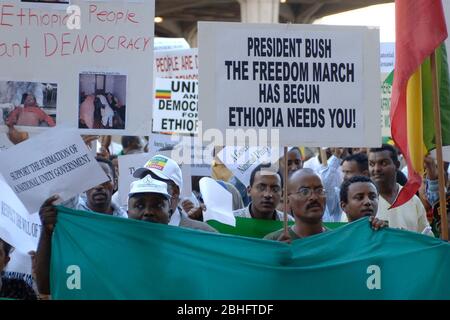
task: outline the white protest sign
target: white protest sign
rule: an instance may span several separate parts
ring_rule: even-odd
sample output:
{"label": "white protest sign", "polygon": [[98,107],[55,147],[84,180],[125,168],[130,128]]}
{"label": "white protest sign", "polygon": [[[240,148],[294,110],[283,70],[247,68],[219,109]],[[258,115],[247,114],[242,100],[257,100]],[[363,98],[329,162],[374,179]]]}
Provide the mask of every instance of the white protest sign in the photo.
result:
{"label": "white protest sign", "polygon": [[391,97],[392,93],[393,75],[392,73],[383,79],[382,77],[381,90],[381,129],[382,137],[391,137],[390,113]]}
{"label": "white protest sign", "polygon": [[155,85],[155,96],[153,108],[153,132],[169,132],[187,134],[193,134],[197,133],[198,112],[198,81],[194,80],[166,79],[162,78],[156,78]]}
{"label": "white protest sign", "polygon": [[32,273],[32,260],[30,255],[26,252],[19,251],[15,246],[15,249],[11,252],[10,257],[10,261],[4,270],[4,275],[8,278],[19,279],[25,281],[28,285],[32,286],[33,282]]}
{"label": "white protest sign", "polygon": [[223,132],[227,129],[279,129],[280,145],[329,146],[378,146],[380,142],[380,123],[372,119],[380,119],[379,68],[379,32],[377,28],[310,25],[255,24],[199,22],[199,57],[200,65],[199,80],[202,85],[199,95],[199,115],[205,129],[218,128]]}
{"label": "white protest sign", "polygon": [[0,152],[5,150],[14,145],[9,139],[6,133],[1,133],[0,131]]}
{"label": "white protest sign", "polygon": [[232,197],[231,193],[220,185],[213,179],[208,177],[203,177],[205,178],[200,179],[199,186],[200,184],[200,191],[206,207],[206,211],[203,213],[204,221],[215,220],[228,225],[235,227],[236,223],[232,208]]}
{"label": "white protest sign", "polygon": [[190,47],[187,41],[183,38],[171,38],[155,37],[154,40],[154,50],[157,51],[174,50],[185,49],[189,49]]}
{"label": "white protest sign", "polygon": [[158,51],[155,51],[154,56],[154,78],[171,78],[193,80],[198,80],[198,51],[197,47],[192,49]]}
{"label": "white protest sign", "polygon": [[225,146],[217,155],[221,162],[246,186],[250,185],[250,177],[253,170],[262,163],[270,163],[278,166],[278,160],[280,156],[280,150],[276,150],[266,147],[233,146]]}
{"label": "white protest sign", "polygon": [[383,138],[391,136],[390,115],[390,108],[392,89],[393,79],[393,75],[390,75],[394,68],[395,58],[395,43],[380,43],[380,57],[381,79],[381,133]]}
{"label": "white protest sign", "polygon": [[[18,124],[20,129],[28,131],[40,131],[49,126],[60,126],[76,128],[83,134],[147,135],[150,130],[152,96],[154,21],[154,0],[135,2],[112,1],[102,2],[88,2],[81,0],[71,0],[71,11],[56,10],[51,6],[43,4],[37,8],[25,8],[22,2],[11,0],[1,1],[0,7],[2,19],[0,26],[1,45],[0,50],[0,68],[7,71],[0,78],[0,105],[9,122]],[[24,92],[32,92],[38,105],[26,107],[21,98]],[[0,125],[1,130],[6,130],[6,125]]]}
{"label": "white protest sign", "polygon": [[3,177],[0,174],[0,238],[4,240],[16,248],[16,250],[26,253],[31,250],[36,250],[40,234],[41,224],[38,213],[29,214],[22,202],[18,198],[5,181]]}
{"label": "white protest sign", "polygon": [[175,135],[160,133],[154,133],[152,132],[149,136],[149,152],[154,154],[158,152],[160,149],[167,148],[172,148],[177,144],[178,144],[181,138],[179,135]]}
{"label": "white protest sign", "polygon": [[163,148],[172,149],[167,152],[167,156],[172,158],[180,164],[191,164],[191,176],[210,176],[211,172],[212,152],[209,146],[200,145],[198,139],[186,136],[164,134],[152,133],[149,140],[150,153],[161,153],[159,150]]}
{"label": "white protest sign", "polygon": [[380,69],[382,74],[389,74],[394,69],[395,57],[395,43],[393,42],[383,42],[381,43],[380,44]]}
{"label": "white protest sign", "polygon": [[[139,168],[143,167],[152,157],[153,155],[158,154],[164,155],[170,158],[170,152],[159,152],[157,153],[143,153],[128,155],[120,156],[118,157],[119,171],[119,200],[121,205],[127,205],[130,184],[134,181],[138,180],[138,178],[133,177],[134,172]],[[180,168],[182,172],[183,185],[181,188],[181,196],[184,197],[190,196],[192,190],[191,183],[191,169],[189,165],[182,165],[181,163]]]}
{"label": "white protest sign", "polygon": [[149,161],[153,155],[152,153],[140,153],[128,155],[118,156],[119,178],[119,190],[119,199],[121,205],[127,205],[128,199],[128,195],[130,188],[130,184],[134,181],[138,180],[138,178],[134,178],[133,175],[136,169],[143,167],[147,161]]}
{"label": "white protest sign", "polygon": [[58,129],[54,128],[10,148],[2,153],[0,160],[0,172],[8,184],[24,204],[29,212],[36,212],[47,198],[55,194],[59,194],[63,201],[68,199],[95,186],[108,180],[106,175],[84,143],[79,134],[73,129]]}

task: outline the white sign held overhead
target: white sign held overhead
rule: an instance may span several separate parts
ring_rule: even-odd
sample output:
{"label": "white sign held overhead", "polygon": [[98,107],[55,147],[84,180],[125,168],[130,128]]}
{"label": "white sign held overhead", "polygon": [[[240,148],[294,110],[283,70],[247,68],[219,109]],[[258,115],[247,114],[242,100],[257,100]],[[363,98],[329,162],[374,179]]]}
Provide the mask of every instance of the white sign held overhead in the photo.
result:
{"label": "white sign held overhead", "polygon": [[[70,12],[57,9],[52,5],[42,3],[37,7],[25,9],[23,1],[7,0],[0,5],[2,12],[2,21],[0,27],[0,35],[3,53],[0,62],[0,69],[9,71],[0,76],[0,108],[6,118],[5,124],[15,124],[22,130],[38,132],[56,126],[75,128],[82,134],[148,135],[150,130],[152,94],[154,22],[154,0],[138,1],[95,1],[71,0]],[[28,92],[32,93],[34,99],[33,103],[27,102],[22,95]],[[6,126],[2,123],[0,130],[6,131]]]}
{"label": "white sign held overhead", "polygon": [[154,73],[156,79],[158,77],[163,78],[171,78],[191,80],[198,80],[198,51],[197,47],[192,49],[158,51],[155,51],[154,56]]}
{"label": "white sign held overhead", "polygon": [[197,103],[198,101],[198,81],[194,80],[166,79],[160,78],[156,78],[155,85],[155,96],[153,108],[153,132],[168,132],[184,134],[197,133],[198,111]]}
{"label": "white sign held overhead", "polygon": [[118,188],[119,194],[120,203],[122,206],[127,205],[128,199],[128,195],[130,188],[131,182],[138,180],[138,178],[133,177],[134,172],[139,168],[143,167],[147,161],[149,161],[154,154],[148,153],[140,153],[138,154],[134,154],[128,155],[118,156],[119,178],[119,190]]}
{"label": "white sign held overhead", "polygon": [[41,223],[38,213],[30,214],[28,212],[20,200],[0,175],[0,238],[6,241],[19,251],[23,253],[26,253],[31,250],[36,250],[41,230]]}
{"label": "white sign held overhead", "polygon": [[199,22],[199,57],[200,65],[199,80],[202,85],[199,95],[199,116],[205,129],[217,128],[224,132],[228,129],[279,129],[280,145],[330,146],[378,146],[380,142],[380,123],[372,119],[379,119],[380,111],[379,82],[379,30],[374,28],[309,25],[287,25]]}
{"label": "white sign held overhead", "polygon": [[211,178],[205,177],[200,179],[199,185],[200,187],[200,191],[206,207],[206,211],[203,213],[204,221],[215,220],[228,225],[235,227],[236,223],[232,208],[232,196],[230,192],[224,188],[217,182]]}
{"label": "white sign held overhead", "polygon": [[68,199],[95,186],[108,180],[108,178],[84,143],[79,134],[73,129],[51,129],[10,148],[2,153],[0,160],[0,172],[7,183],[23,203],[29,212],[36,212],[47,198],[55,194],[59,194],[63,201]]}
{"label": "white sign held overhead", "polygon": [[155,37],[154,40],[154,49],[155,51],[176,50],[185,49],[189,49],[190,47],[187,41],[183,38],[173,38]]}
{"label": "white sign held overhead", "polygon": [[[151,152],[149,153],[143,153],[128,155],[118,156],[119,170],[119,197],[121,206],[126,206],[127,204],[130,184],[138,179],[133,176],[134,172],[139,168],[141,168],[156,154],[166,155],[166,156],[170,157],[170,153],[168,154],[165,152],[157,152],[155,153]],[[191,183],[191,169],[189,165],[180,165],[182,173],[183,182],[183,186],[181,186],[181,196],[184,197],[190,196],[192,190]]]}
{"label": "white sign held overhead", "polygon": [[278,169],[278,160],[280,156],[280,150],[276,150],[266,147],[233,146],[227,146],[218,153],[218,157],[233,174],[237,178],[246,186],[250,186],[250,177],[253,170],[259,165],[263,163],[271,163],[274,169]]}

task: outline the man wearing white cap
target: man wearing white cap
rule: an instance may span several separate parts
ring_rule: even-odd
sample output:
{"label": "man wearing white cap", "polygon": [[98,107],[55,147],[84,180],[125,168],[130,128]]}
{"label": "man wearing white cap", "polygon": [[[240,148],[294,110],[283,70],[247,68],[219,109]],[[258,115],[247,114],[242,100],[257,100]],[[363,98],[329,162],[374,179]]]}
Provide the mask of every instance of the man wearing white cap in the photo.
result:
{"label": "man wearing white cap", "polygon": [[155,223],[168,224],[170,219],[170,205],[169,207],[170,196],[167,191],[167,183],[154,179],[149,174],[142,179],[132,182],[130,189],[128,200],[128,217],[131,219],[146,221]]}
{"label": "man wearing white cap", "polygon": [[165,182],[168,186],[168,192],[171,196],[170,203],[170,210],[171,214],[169,224],[171,225],[213,232],[218,232],[213,228],[203,222],[190,219],[182,210],[179,206],[181,190],[183,185],[181,169],[174,160],[162,155],[154,155],[143,167],[136,170],[133,175],[136,178],[141,179],[148,175],[155,179]]}

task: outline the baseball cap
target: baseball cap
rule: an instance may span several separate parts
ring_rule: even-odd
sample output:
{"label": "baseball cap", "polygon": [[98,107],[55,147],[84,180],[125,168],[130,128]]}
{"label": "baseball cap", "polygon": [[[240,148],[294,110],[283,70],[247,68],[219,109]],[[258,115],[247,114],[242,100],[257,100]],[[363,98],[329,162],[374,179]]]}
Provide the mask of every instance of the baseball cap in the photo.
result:
{"label": "baseball cap", "polygon": [[181,170],[179,166],[174,160],[162,155],[154,155],[143,167],[136,170],[133,175],[136,178],[142,178],[151,171],[153,173],[157,176],[165,180],[172,180],[179,188],[181,191],[183,183],[182,178],[182,174]]}
{"label": "baseball cap", "polygon": [[152,178],[151,176],[147,175],[142,179],[132,182],[130,186],[130,191],[128,195],[130,198],[133,194],[142,193],[156,193],[160,194],[164,196],[168,199],[170,199],[170,196],[167,191],[167,183]]}

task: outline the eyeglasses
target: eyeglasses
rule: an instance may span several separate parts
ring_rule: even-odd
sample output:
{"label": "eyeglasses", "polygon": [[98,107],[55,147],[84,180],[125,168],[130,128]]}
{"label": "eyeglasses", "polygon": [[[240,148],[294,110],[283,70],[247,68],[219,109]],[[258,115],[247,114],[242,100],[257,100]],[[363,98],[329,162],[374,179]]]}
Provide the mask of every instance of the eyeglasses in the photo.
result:
{"label": "eyeglasses", "polygon": [[259,184],[255,186],[255,188],[258,192],[262,192],[266,191],[268,187],[269,187],[271,193],[277,193],[281,191],[281,187],[279,186],[267,186],[269,185],[263,184]]}
{"label": "eyeglasses", "polygon": [[293,193],[302,197],[309,197],[311,196],[313,192],[318,196],[325,196],[326,192],[326,190],[325,189],[321,187],[314,189],[303,187],[304,188],[300,188],[297,192]]}

